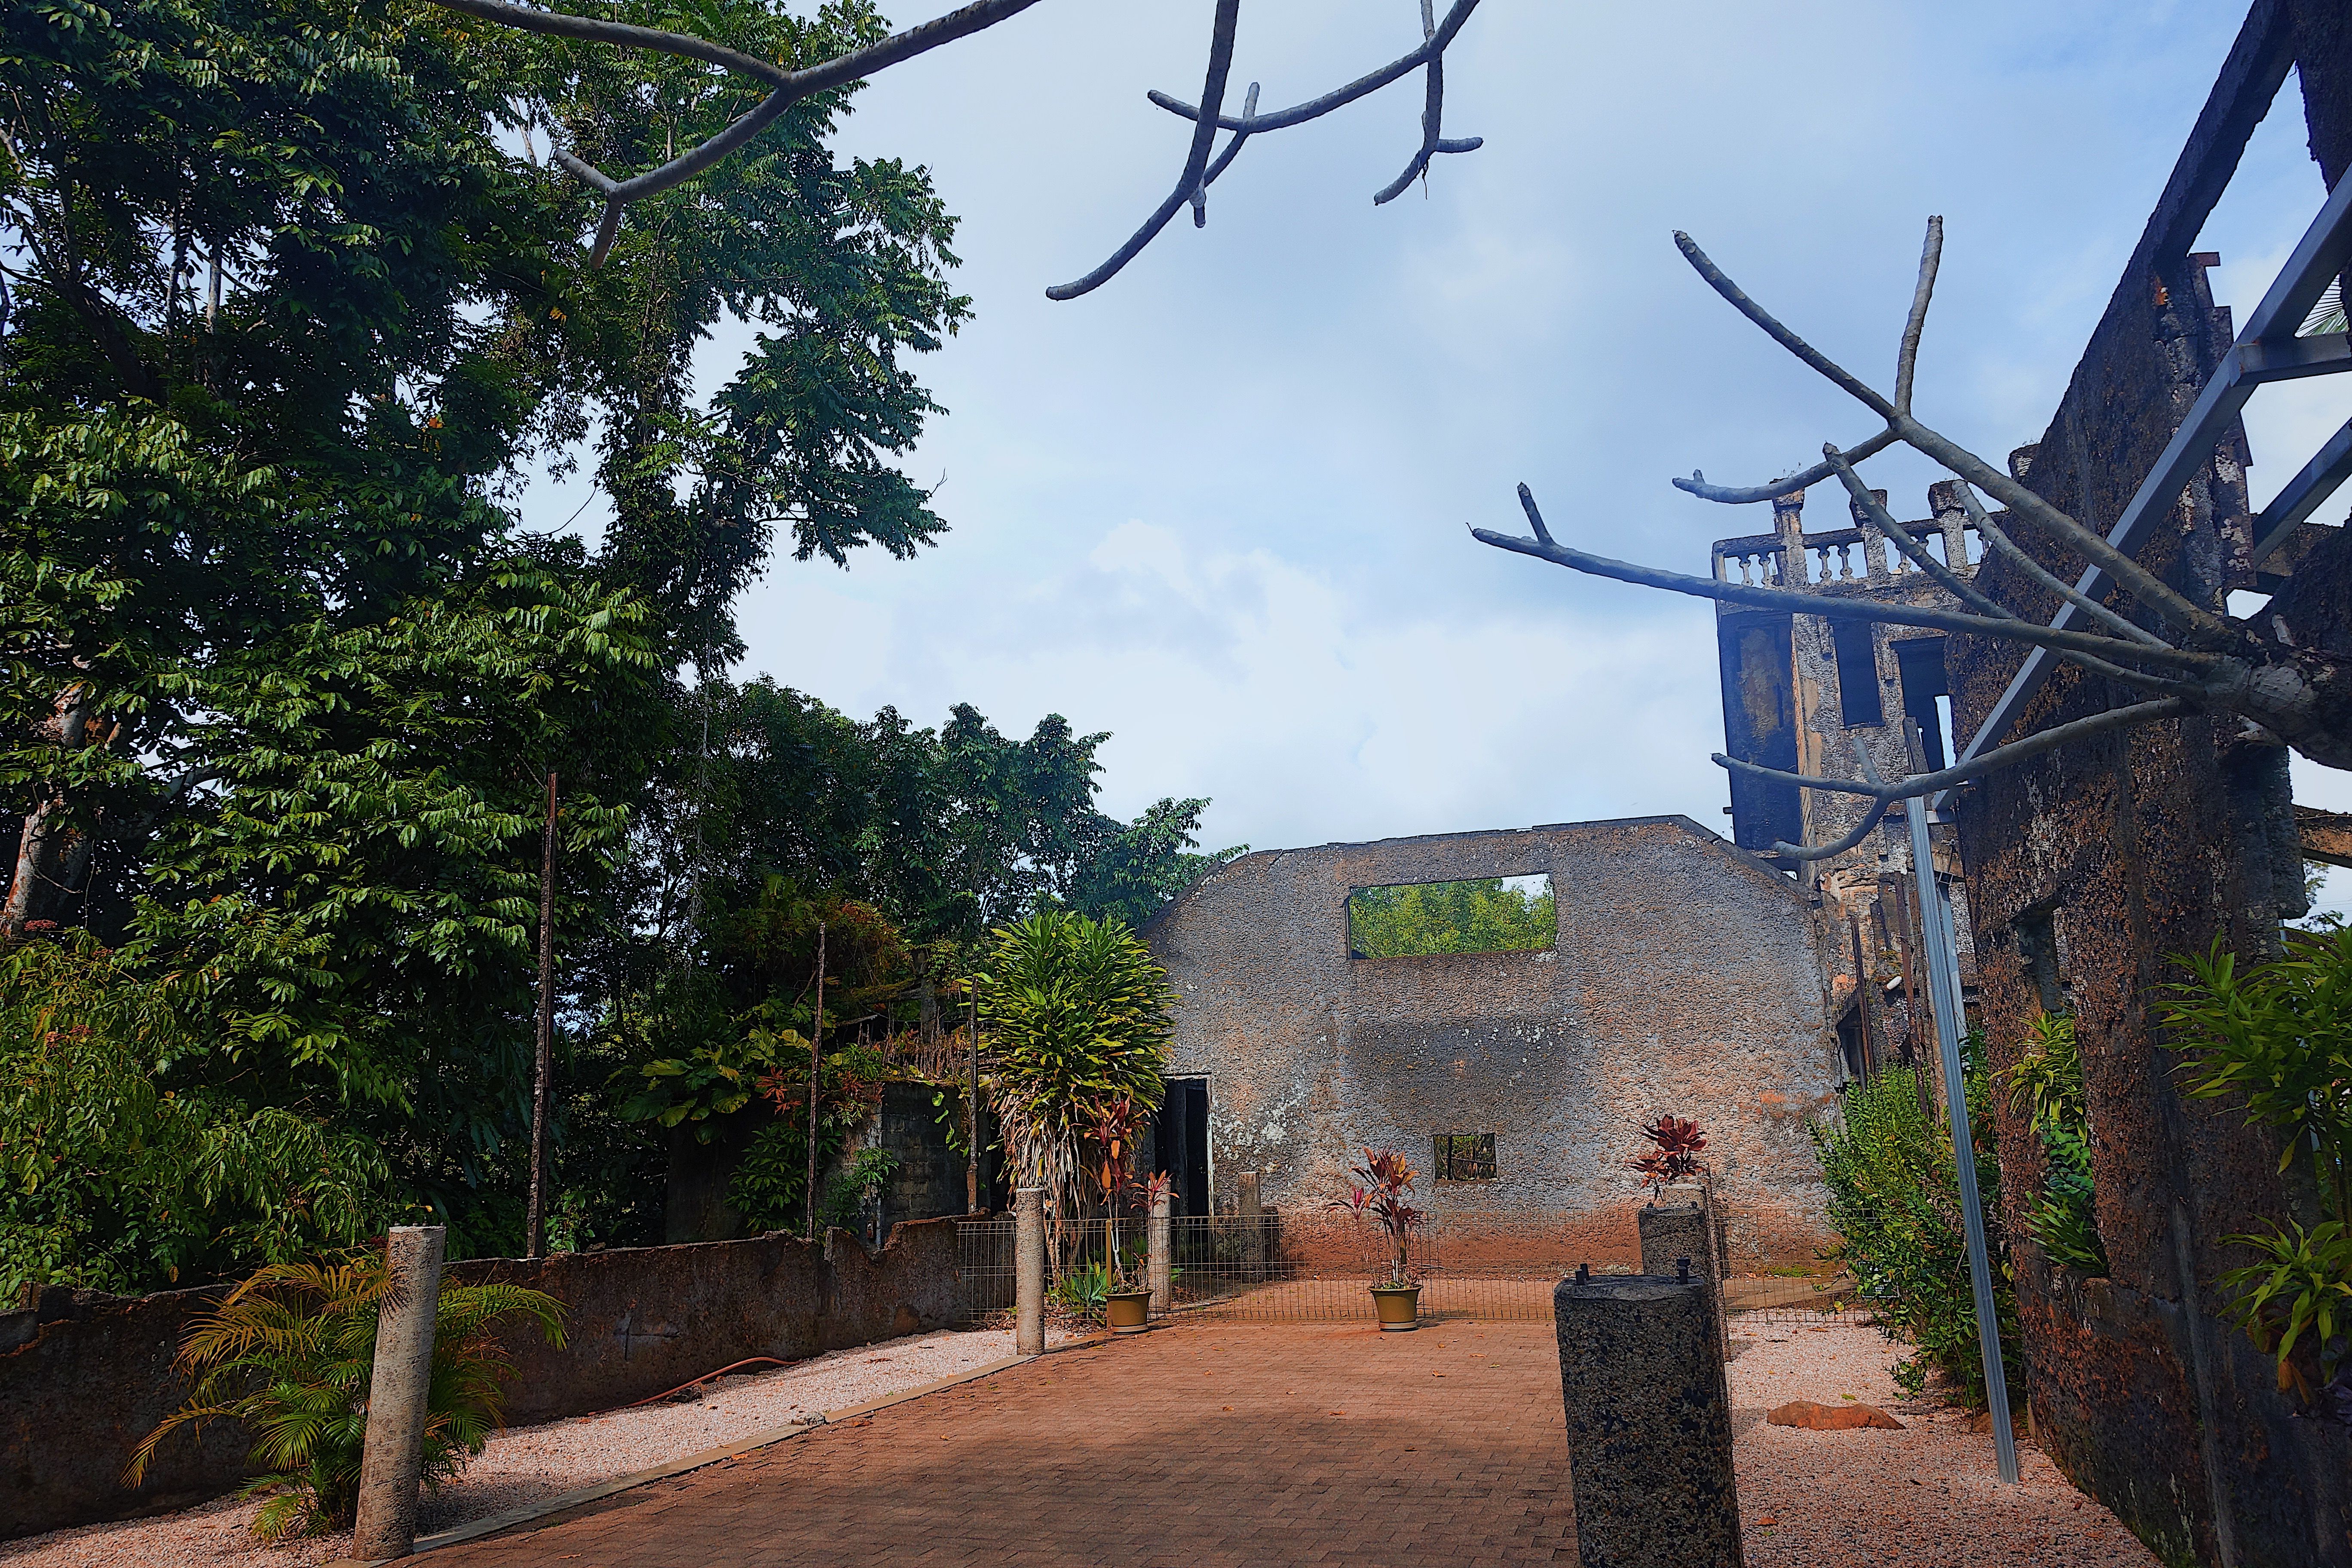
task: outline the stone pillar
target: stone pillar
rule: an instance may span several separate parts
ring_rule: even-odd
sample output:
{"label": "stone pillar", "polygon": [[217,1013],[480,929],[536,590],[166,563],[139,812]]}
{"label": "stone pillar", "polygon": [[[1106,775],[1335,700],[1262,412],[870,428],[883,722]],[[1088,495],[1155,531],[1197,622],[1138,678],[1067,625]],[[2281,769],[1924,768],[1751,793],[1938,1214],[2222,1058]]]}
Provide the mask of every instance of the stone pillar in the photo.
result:
{"label": "stone pillar", "polygon": [[1242,1231],[1243,1258],[1246,1278],[1254,1281],[1265,1278],[1264,1213],[1261,1201],[1260,1173],[1253,1169],[1238,1173],[1237,1214]]}
{"label": "stone pillar", "polygon": [[1037,1354],[1045,1349],[1043,1313],[1045,1291],[1045,1226],[1042,1187],[1023,1187],[1015,1194],[1016,1240],[1016,1354]]}
{"label": "stone pillar", "polygon": [[387,1246],[388,1289],[379,1312],[352,1556],[364,1562],[408,1556],[414,1544],[439,1289],[446,1244],[445,1226],[395,1226],[390,1230]]}
{"label": "stone pillar", "polygon": [[1692,1279],[1705,1288],[1709,1304],[1709,1314],[1720,1340],[1727,1335],[1712,1227],[1704,1204],[1694,1202],[1646,1205],[1639,1213],[1643,1274],[1650,1277],[1675,1278],[1678,1259],[1687,1259]]}
{"label": "stone pillar", "polygon": [[1150,1292],[1150,1310],[1156,1315],[1166,1313],[1171,1307],[1171,1196],[1164,1190],[1154,1196],[1149,1222],[1148,1282]]}
{"label": "stone pillar", "polygon": [[1715,1331],[1707,1294],[1696,1278],[1589,1277],[1581,1270],[1555,1290],[1555,1310],[1578,1543],[1581,1568],[1739,1568],[1743,1562],[1733,1465],[1732,1434],[1721,1341]]}

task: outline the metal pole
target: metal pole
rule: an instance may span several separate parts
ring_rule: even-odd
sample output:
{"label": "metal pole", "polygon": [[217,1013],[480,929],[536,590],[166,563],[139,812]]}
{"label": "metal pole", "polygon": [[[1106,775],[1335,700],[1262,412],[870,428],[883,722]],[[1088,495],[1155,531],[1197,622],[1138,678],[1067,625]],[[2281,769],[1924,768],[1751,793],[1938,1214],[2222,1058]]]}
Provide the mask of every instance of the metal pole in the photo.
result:
{"label": "metal pole", "polygon": [[970,1079],[967,1176],[968,1213],[981,1213],[979,1141],[980,1137],[980,1074],[976,1002],[976,985],[967,977],[968,1028],[970,1038]]}
{"label": "metal pole", "polygon": [[544,1192],[548,1170],[548,1129],[551,1047],[552,1003],[551,913],[557,818],[557,773],[551,768],[547,775],[547,802],[542,849],[542,870],[539,942],[539,1001],[536,1037],[531,1142],[525,1257],[535,1259],[544,1256],[546,1208]]}
{"label": "metal pole", "polygon": [[811,1039],[810,1097],[806,1185],[804,1193],[806,1216],[804,1236],[807,1240],[815,1240],[817,1214],[818,1119],[821,1060],[820,1050],[823,1028],[823,1001],[826,949],[826,926],[820,921],[815,990],[815,1002]]}
{"label": "metal pole", "polygon": [[[1946,896],[1935,876],[1927,824],[1928,801],[1916,797],[1906,804],[1915,877],[1919,889],[1922,935],[1927,952],[1927,974],[1939,1045],[1980,1343],[1999,1472],[2002,1480],[2015,1485],[2019,1473],[1966,1095],[1961,1045],[1964,1022],[1958,991],[1955,933]],[[1910,726],[1915,768],[1922,771],[1916,726]]]}

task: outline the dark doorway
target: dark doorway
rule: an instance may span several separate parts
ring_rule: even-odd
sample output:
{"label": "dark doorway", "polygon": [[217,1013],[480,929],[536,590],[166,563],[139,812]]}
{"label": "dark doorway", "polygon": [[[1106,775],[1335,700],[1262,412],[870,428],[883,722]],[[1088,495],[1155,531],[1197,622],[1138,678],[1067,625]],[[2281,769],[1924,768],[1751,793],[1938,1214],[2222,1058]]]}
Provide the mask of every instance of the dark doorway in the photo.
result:
{"label": "dark doorway", "polygon": [[1937,699],[1948,698],[1949,690],[1944,658],[1944,638],[1935,637],[1902,640],[1892,645],[1898,659],[1906,715],[1919,724],[1928,771],[1937,771],[1948,765],[1944,736],[1944,716]]}
{"label": "dark doorway", "polygon": [[1175,1213],[1198,1215],[1209,1214],[1208,1114],[1208,1085],[1202,1079],[1174,1079],[1167,1081],[1165,1099],[1153,1124],[1153,1146],[1147,1158],[1150,1171],[1165,1171],[1171,1178],[1173,1206]]}

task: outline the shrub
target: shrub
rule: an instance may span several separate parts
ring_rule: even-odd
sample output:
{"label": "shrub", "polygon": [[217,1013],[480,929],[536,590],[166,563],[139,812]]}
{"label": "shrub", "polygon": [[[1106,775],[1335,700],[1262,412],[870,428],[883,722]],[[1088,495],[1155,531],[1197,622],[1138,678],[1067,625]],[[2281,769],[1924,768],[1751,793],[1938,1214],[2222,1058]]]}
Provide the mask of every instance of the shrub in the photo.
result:
{"label": "shrub", "polygon": [[[1918,1351],[1895,1367],[1898,1382],[1916,1392],[1937,1370],[1973,1405],[1986,1399],[1979,1338],[1952,1142],[1948,1130],[1922,1109],[1919,1083],[1908,1068],[1891,1068],[1848,1089],[1842,1116],[1809,1129],[1830,1194],[1829,1217],[1843,1239],[1831,1255],[1852,1269],[1863,1296],[1878,1300],[1882,1320]],[[2000,1215],[1999,1167],[1988,1135],[1977,1143],[1978,1184],[1984,1207],[2000,1335],[2011,1382],[2021,1374],[2019,1330]],[[1971,1034],[1964,1079],[1972,1129],[1991,1128],[1992,1092],[1979,1037]]]}
{"label": "shrub", "polygon": [[[270,1541],[349,1526],[355,1510],[379,1310],[388,1287],[383,1255],[371,1251],[335,1261],[273,1264],[240,1284],[190,1331],[176,1364],[196,1379],[188,1401],[140,1443],[123,1479],[135,1487],[160,1444],[176,1428],[214,1419],[234,1419],[257,1434],[250,1460],[260,1472],[238,1494],[269,1498],[254,1525],[255,1534]],[[502,1412],[502,1384],[509,1371],[490,1331],[501,1321],[520,1314],[535,1321],[551,1344],[562,1346],[563,1306],[549,1295],[508,1283],[466,1286],[444,1279],[438,1299],[424,1447],[424,1479],[429,1488],[453,1478],[482,1449]]]}
{"label": "shrub", "polygon": [[[2296,1221],[2225,1238],[2253,1252],[2257,1261],[2223,1273],[2224,1314],[2277,1362],[2279,1382],[2327,1418],[2352,1426],[2352,927],[2294,940],[2287,954],[2242,974],[2219,942],[2203,957],[2180,959],[2195,979],[2174,986],[2163,1011],[2190,1096],[2202,1099],[2242,1098],[2247,1122],[2274,1128],[2281,1135],[2280,1172],[2287,1172],[2305,1152],[2322,1218],[2309,1229]],[[2318,1363],[2316,1387],[2298,1351]]]}
{"label": "shrub", "polygon": [[2027,1047],[2009,1076],[2014,1107],[2025,1112],[2042,1149],[2045,1162],[2041,1191],[2026,1216],[2027,1231],[2053,1261],[2092,1275],[2105,1275],[2109,1267],[2096,1226],[2086,1087],[2072,1016],[2043,1013],[2033,1017]]}

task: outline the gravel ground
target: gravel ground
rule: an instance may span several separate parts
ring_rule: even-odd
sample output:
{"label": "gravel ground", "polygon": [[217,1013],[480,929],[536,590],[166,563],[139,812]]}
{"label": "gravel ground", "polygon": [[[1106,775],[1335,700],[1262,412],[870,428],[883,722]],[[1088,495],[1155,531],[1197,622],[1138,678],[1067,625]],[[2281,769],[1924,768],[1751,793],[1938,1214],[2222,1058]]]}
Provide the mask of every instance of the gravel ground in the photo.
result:
{"label": "gravel ground", "polygon": [[[1875,1330],[1858,1322],[1829,1326],[1765,1325],[1735,1331],[1729,1377],[1736,1438],[1735,1455],[1748,1568],[1970,1568],[1974,1565],[2030,1563],[2043,1568],[2158,1568],[2158,1561],[2104,1506],[2084,1497],[2019,1432],[2020,1485],[2006,1487],[1997,1478],[1991,1436],[1934,1400],[1904,1395],[1889,1369],[1902,1352]],[[1820,1432],[1768,1425],[1765,1411],[1796,1399],[1839,1405],[1850,1398],[1894,1414],[1908,1429]]]}
{"label": "gravel ground", "polygon": [[[460,1479],[425,1500],[419,1534],[427,1534],[746,1438],[818,1411],[838,1410],[949,1377],[1015,1353],[1010,1331],[939,1333],[837,1352],[782,1368],[752,1369],[751,1375],[726,1377],[698,1402],[657,1404],[511,1430],[498,1435]],[[349,1532],[274,1548],[254,1541],[249,1529],[260,1504],[225,1500],[178,1514],[84,1527],[0,1544],[0,1563],[10,1568],[305,1568],[347,1555]],[[1049,1344],[1068,1336],[1049,1331]]]}

